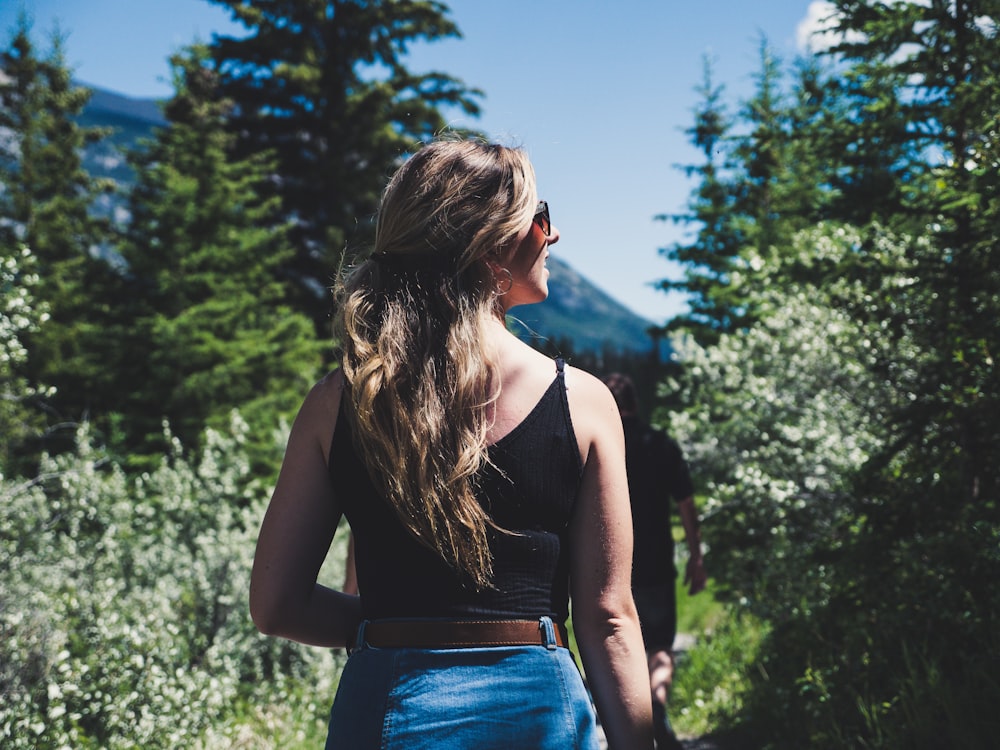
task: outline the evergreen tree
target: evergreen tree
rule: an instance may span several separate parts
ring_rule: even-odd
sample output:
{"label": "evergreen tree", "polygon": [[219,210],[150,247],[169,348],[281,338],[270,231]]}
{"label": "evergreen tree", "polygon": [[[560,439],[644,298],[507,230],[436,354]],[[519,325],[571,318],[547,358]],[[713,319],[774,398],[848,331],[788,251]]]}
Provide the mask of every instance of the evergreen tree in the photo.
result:
{"label": "evergreen tree", "polygon": [[[865,550],[883,570],[897,569],[902,545],[949,576],[952,588],[939,591],[931,580],[920,580],[923,598],[934,612],[964,610],[963,625],[931,615],[934,638],[980,641],[1000,614],[1000,600],[980,578],[967,578],[963,569],[986,569],[996,555],[970,543],[969,533],[1000,534],[1000,470],[995,459],[1000,447],[1000,377],[996,365],[995,323],[1000,313],[1000,270],[996,261],[997,193],[1000,176],[995,159],[998,139],[997,114],[1000,110],[1000,41],[996,26],[1000,4],[993,0],[935,1],[927,3],[838,2],[837,29],[844,40],[829,52],[850,66],[856,83],[877,79],[894,81],[895,97],[859,103],[860,107],[896,114],[906,127],[900,129],[895,116],[867,122],[863,128],[850,120],[843,131],[856,142],[898,140],[899,166],[893,205],[883,207],[888,222],[921,238],[908,243],[904,262],[910,282],[885,295],[874,295],[856,314],[879,322],[897,341],[913,341],[910,367],[884,357],[876,363],[878,375],[898,382],[902,372],[911,398],[891,416],[889,448],[870,468],[866,489],[877,501],[872,505],[869,546]],[[878,235],[873,232],[859,252],[852,274],[872,288],[878,268]],[[914,537],[887,547],[880,539],[883,532]]]}
{"label": "evergreen tree", "polygon": [[[839,121],[843,150],[851,156],[847,169],[854,198],[885,209],[873,211],[873,217],[885,220],[891,215],[898,224],[908,213],[916,220],[900,228],[923,230],[930,205],[940,200],[941,166],[963,191],[968,185],[968,171],[976,150],[987,138],[998,97],[995,87],[998,68],[996,22],[1000,4],[995,0],[904,1],[889,4],[864,0],[837,0],[831,26],[841,41],[823,52],[847,68],[840,81],[851,109]],[[881,161],[883,173],[877,177],[858,165],[862,160]],[[859,187],[866,173],[870,178],[865,189]]]}
{"label": "evergreen tree", "polygon": [[783,191],[793,191],[795,187],[787,161],[787,144],[791,139],[787,127],[786,112],[783,108],[782,77],[779,60],[773,55],[765,40],[760,41],[760,68],[755,77],[756,88],[754,94],[744,105],[741,120],[749,129],[749,133],[738,138],[733,154],[740,168],[736,180],[738,185],[737,212],[744,226],[743,234],[747,244],[752,244],[764,258],[769,256],[782,245],[787,245],[792,232],[788,222],[781,221],[789,215],[783,204]]}
{"label": "evergreen tree", "polygon": [[209,65],[206,48],[196,46],[188,55],[173,57],[176,93],[164,108],[168,123],[133,161],[139,178],[130,199],[132,218],[122,250],[133,290],[121,334],[126,343],[117,369],[125,384],[134,382],[123,407],[129,444],[151,454],[162,434],[160,423],[165,417],[182,441],[193,444],[205,425],[221,427],[228,423],[230,410],[238,407],[253,429],[259,448],[269,445],[280,415],[289,416],[318,372],[320,347],[308,318],[289,309],[275,271],[292,253],[286,233],[279,226],[277,199],[266,197],[263,185],[274,167],[262,154],[235,161],[229,156],[233,139],[224,126],[233,106],[218,95],[218,78]]}
{"label": "evergreen tree", "polygon": [[107,302],[115,276],[100,254],[108,239],[108,226],[89,212],[97,195],[111,185],[91,178],[82,165],[81,152],[86,145],[106,135],[102,130],[77,126],[76,119],[90,96],[89,90],[74,86],[64,60],[60,37],[53,33],[51,53],[40,59],[33,48],[28,21],[22,16],[9,44],[0,57],[0,128],[5,136],[0,145],[0,178],[5,188],[0,194],[0,241],[10,249],[23,242],[36,258],[39,282],[34,295],[50,311],[48,324],[24,335],[28,355],[23,364],[26,379],[33,385],[44,383],[57,389],[46,405],[58,418],[75,420],[100,405],[100,395],[86,386],[100,375],[106,364],[101,350],[107,319]]}
{"label": "evergreen tree", "polygon": [[734,296],[730,282],[744,239],[734,215],[736,192],[728,174],[733,164],[729,152],[729,133],[732,124],[723,101],[724,88],[714,84],[711,61],[707,57],[703,61],[703,80],[697,90],[702,99],[695,112],[695,124],[686,131],[692,143],[704,157],[704,163],[682,167],[687,177],[697,176],[698,181],[684,214],[657,216],[659,220],[697,227],[694,238],[687,244],[677,243],[660,251],[663,255],[685,267],[683,280],[662,280],[658,286],[666,291],[679,290],[688,293],[689,312],[676,318],[668,327],[672,329],[683,327],[700,340],[711,341],[740,324],[740,299]]}
{"label": "evergreen tree", "polygon": [[[1000,40],[996,34],[997,1],[959,0],[955,2],[911,3],[838,2],[837,29],[845,40],[828,52],[851,65],[850,82],[860,90],[854,111],[898,112],[898,116],[860,121],[860,115],[847,121],[841,131],[859,153],[866,142],[896,143],[898,170],[892,203],[883,203],[883,218],[895,226],[930,238],[930,245],[914,243],[909,258],[915,283],[888,299],[876,301],[866,313],[884,320],[898,336],[915,336],[927,358],[918,383],[914,383],[914,406],[900,416],[902,431],[915,437],[931,429],[936,437],[920,452],[926,462],[928,448],[958,474],[952,475],[966,502],[981,504],[983,492],[997,492],[1000,479],[988,448],[1000,444],[996,417],[998,385],[991,342],[1000,282],[994,255],[997,220],[995,194],[1000,177],[989,155],[995,153],[1000,105]],[[869,99],[868,80],[894,81],[893,89],[876,100]],[[867,279],[865,266],[855,272]],[[962,448],[955,455],[949,445]]]}
{"label": "evergreen tree", "polygon": [[229,9],[251,32],[244,38],[216,38],[211,46],[224,95],[235,103],[229,127],[238,137],[235,152],[241,157],[272,151],[277,159],[273,188],[281,198],[285,218],[292,222],[290,234],[296,253],[283,269],[296,283],[302,308],[308,311],[325,337],[328,330],[330,298],[324,291],[339,268],[347,245],[362,245],[370,239],[371,223],[385,177],[415,141],[428,139],[448,127],[440,108],[458,106],[468,113],[477,114],[476,92],[444,73],[412,74],[402,61],[410,44],[459,36],[458,28],[447,18],[443,3],[419,0],[210,0]]}
{"label": "evergreen tree", "polygon": [[830,142],[833,134],[822,131],[826,125],[836,130],[836,105],[831,103],[829,92],[833,77],[817,57],[803,57],[794,62],[788,108],[786,115],[785,158],[787,167],[794,176],[794,187],[781,184],[784,194],[784,214],[794,225],[796,229],[805,229],[823,221],[850,222],[854,217],[843,215],[834,210],[833,204],[839,193],[835,185],[841,158]]}
{"label": "evergreen tree", "polygon": [[684,329],[706,344],[717,340],[719,335],[751,325],[761,312],[750,304],[754,286],[764,279],[773,284],[773,274],[757,278],[761,263],[774,263],[786,252],[795,233],[820,218],[824,188],[817,163],[798,142],[794,128],[807,111],[787,101],[780,61],[773,55],[765,39],[760,40],[760,68],[756,76],[756,89],[733,120],[727,115],[722,98],[723,88],[713,86],[710,63],[705,62],[704,80],[699,89],[702,101],[695,113],[695,124],[687,131],[693,144],[705,155],[704,164],[684,167],[685,174],[699,178],[686,213],[666,218],[698,227],[692,243],[677,243],[663,253],[687,268],[683,280],[661,282],[661,288],[688,291],[691,311],[674,319],[667,329]]}
{"label": "evergreen tree", "polygon": [[742,223],[746,246],[753,248],[756,256],[779,267],[789,265],[778,262],[782,256],[790,256],[793,237],[800,231],[832,217],[828,211],[830,175],[829,162],[816,158],[814,142],[807,140],[803,131],[818,117],[821,101],[817,101],[815,92],[818,82],[823,80],[819,66],[806,61],[799,64],[791,88],[787,86],[781,62],[773,53],[765,38],[760,41],[760,67],[755,76],[756,87],[752,96],[745,102],[739,120],[747,131],[737,137],[733,155],[737,167],[732,178],[737,187],[736,212]]}
{"label": "evergreen tree", "polygon": [[[689,413],[678,416],[673,426],[702,448],[700,472],[712,496],[711,518],[702,526],[734,593],[770,619],[774,634],[762,660],[768,678],[755,688],[751,714],[770,719],[768,738],[785,746],[828,746],[834,737],[874,747],[990,746],[996,733],[978,719],[998,698],[994,670],[982,657],[997,652],[1000,509],[1000,377],[996,365],[995,322],[1000,314],[1000,266],[995,259],[1000,187],[1000,43],[997,0],[843,1],[835,2],[832,23],[841,40],[818,60],[801,64],[788,107],[759,107],[739,115],[749,134],[734,151],[729,177],[741,243],[735,249],[749,267],[760,266],[748,302],[768,313],[701,352],[688,353]],[[774,252],[762,240],[760,217],[773,218]],[[786,143],[767,150],[765,134],[786,131]],[[797,231],[823,217],[853,224],[821,223],[818,231]],[[778,207],[774,213],[754,213],[765,205]]]}

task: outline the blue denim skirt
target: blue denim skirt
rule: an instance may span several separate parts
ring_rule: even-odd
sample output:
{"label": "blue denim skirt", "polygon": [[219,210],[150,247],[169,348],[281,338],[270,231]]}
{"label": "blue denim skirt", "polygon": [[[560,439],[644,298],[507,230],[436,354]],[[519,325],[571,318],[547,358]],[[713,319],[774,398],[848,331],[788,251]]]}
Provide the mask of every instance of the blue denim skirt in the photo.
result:
{"label": "blue denim skirt", "polygon": [[535,645],[449,649],[377,648],[365,645],[352,653],[345,666],[331,712],[326,750],[507,750],[511,748],[596,750],[599,746],[594,708],[570,650]]}

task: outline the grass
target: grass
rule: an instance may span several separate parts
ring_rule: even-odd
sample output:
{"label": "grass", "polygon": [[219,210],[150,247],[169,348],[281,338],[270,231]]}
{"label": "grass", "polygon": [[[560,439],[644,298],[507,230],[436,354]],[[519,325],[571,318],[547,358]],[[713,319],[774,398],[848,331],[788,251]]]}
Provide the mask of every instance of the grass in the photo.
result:
{"label": "grass", "polygon": [[766,634],[766,626],[746,614],[738,613],[718,605],[710,610],[711,627],[696,633],[697,639],[695,645],[678,659],[668,710],[675,731],[682,737],[702,736],[731,725],[733,719],[741,715],[748,686],[747,671],[751,668],[759,648]]}
{"label": "grass", "polygon": [[711,632],[726,615],[724,606],[715,599],[714,593],[714,583],[710,578],[704,591],[692,597],[688,592],[681,573],[676,580],[676,596],[678,615],[677,629],[678,633],[692,634],[697,637],[706,632]]}
{"label": "grass", "polygon": [[[678,632],[695,637],[694,647],[678,655],[668,711],[672,725],[680,737],[691,737],[709,734],[728,718],[739,715],[746,683],[744,675],[755,654],[764,634],[763,626],[744,615],[736,614],[716,599],[714,581],[710,577],[704,591],[690,596],[682,578],[687,556],[683,528],[676,523],[673,530],[679,556],[677,566],[680,573],[676,582],[676,596],[678,615]],[[711,571],[711,555],[706,557],[706,568]]]}

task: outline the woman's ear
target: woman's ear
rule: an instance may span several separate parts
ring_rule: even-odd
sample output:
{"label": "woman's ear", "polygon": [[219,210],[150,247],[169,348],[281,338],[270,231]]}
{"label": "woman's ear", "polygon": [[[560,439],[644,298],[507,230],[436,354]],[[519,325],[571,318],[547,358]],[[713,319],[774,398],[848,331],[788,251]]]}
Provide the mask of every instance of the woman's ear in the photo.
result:
{"label": "woman's ear", "polygon": [[511,271],[499,262],[487,260],[486,264],[492,276],[494,293],[499,297],[508,293],[513,285],[513,276]]}

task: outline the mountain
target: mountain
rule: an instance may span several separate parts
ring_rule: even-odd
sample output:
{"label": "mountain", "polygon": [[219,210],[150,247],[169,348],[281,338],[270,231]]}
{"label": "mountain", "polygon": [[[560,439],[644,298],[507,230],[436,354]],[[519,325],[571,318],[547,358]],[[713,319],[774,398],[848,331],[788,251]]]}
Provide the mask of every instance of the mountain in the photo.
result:
{"label": "mountain", "polygon": [[585,278],[564,261],[550,254],[546,264],[549,269],[549,297],[540,304],[513,308],[509,314],[514,332],[527,341],[547,340],[558,347],[560,341],[570,340],[575,351],[601,352],[608,350],[620,353],[625,351],[646,352],[652,349],[652,340],[647,332],[654,324],[634,313]]}
{"label": "mountain", "polygon": [[[574,352],[649,352],[652,348],[652,340],[647,332],[653,324],[625,307],[558,258],[552,255],[548,259],[550,296],[541,304],[514,308],[511,312],[513,329],[521,338],[534,344],[547,344],[554,352],[571,348]],[[124,156],[126,151],[152,135],[155,128],[167,124],[157,100],[127,97],[110,91],[87,86],[94,93],[80,117],[81,125],[111,129],[108,137],[88,147],[84,155],[85,166],[94,176],[112,178],[126,191],[135,176]],[[129,219],[121,194],[103,195],[98,209],[122,223]]]}
{"label": "mountain", "polygon": [[79,118],[81,126],[107,128],[109,132],[107,137],[89,146],[84,155],[85,166],[94,176],[111,178],[125,187],[132,182],[133,174],[125,159],[126,150],[137,145],[141,139],[152,137],[154,128],[166,125],[159,103],[151,99],[135,99],[104,90],[89,87],[93,95]]}

